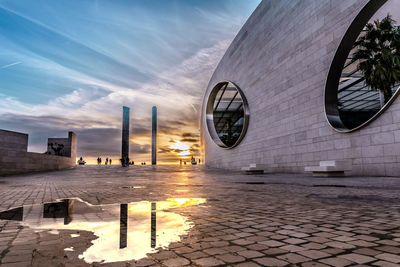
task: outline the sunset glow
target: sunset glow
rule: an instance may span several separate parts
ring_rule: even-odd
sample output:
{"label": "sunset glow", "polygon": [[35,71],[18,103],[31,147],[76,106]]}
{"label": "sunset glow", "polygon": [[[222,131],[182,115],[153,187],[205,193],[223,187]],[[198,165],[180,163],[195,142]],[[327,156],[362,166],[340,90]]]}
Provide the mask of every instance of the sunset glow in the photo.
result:
{"label": "sunset glow", "polygon": [[[44,1],[39,4],[29,0],[13,1],[5,0],[0,5],[0,34],[2,38],[2,52],[0,56],[0,129],[20,132],[29,134],[28,151],[42,153],[47,150],[47,137],[63,137],[71,130],[77,135],[77,158],[81,157],[89,164],[97,164],[97,157],[101,157],[103,166],[106,158],[112,158],[112,164],[118,164],[121,157],[122,106],[130,107],[130,134],[129,159],[138,164],[151,162],[151,115],[153,105],[157,107],[157,163],[179,163],[180,159],[200,158],[199,118],[202,99],[210,77],[228,46],[244,22],[258,4],[260,0],[202,1]],[[224,10],[225,15],[221,16],[220,10]]]}

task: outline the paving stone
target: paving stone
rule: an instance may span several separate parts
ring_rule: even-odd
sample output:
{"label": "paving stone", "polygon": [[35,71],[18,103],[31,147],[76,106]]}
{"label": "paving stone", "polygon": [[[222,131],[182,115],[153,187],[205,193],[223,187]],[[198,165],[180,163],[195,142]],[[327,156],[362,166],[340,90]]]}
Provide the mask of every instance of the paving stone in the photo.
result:
{"label": "paving stone", "polygon": [[190,261],[184,258],[178,257],[177,258],[173,258],[163,261],[162,263],[168,267],[174,267],[185,266],[190,264]]}
{"label": "paving stone", "polygon": [[229,252],[237,252],[242,251],[248,249],[245,247],[234,245],[232,246],[223,247],[219,248]]}
{"label": "paving stone", "polygon": [[263,251],[262,252],[267,255],[277,255],[287,253],[287,251],[282,249],[276,248],[273,248]]}
{"label": "paving stone", "polygon": [[[6,181],[0,188],[0,211],[22,204],[51,202],[61,198],[78,197],[93,204],[103,203],[108,204],[125,203],[147,200],[161,200],[178,197],[204,197],[208,200],[204,206],[181,207],[170,211],[183,215],[193,226],[186,235],[181,236],[181,242],[175,242],[142,260],[128,262],[133,266],[155,266],[180,265],[211,266],[224,265],[255,266],[278,261],[278,265],[296,264],[306,266],[344,266],[349,262],[356,264],[363,261],[345,255],[355,254],[374,259],[361,264],[369,265],[378,263],[384,266],[394,266],[398,264],[399,246],[400,231],[398,227],[400,220],[400,212],[391,201],[374,202],[358,201],[356,197],[352,201],[332,200],[321,201],[306,197],[312,194],[344,194],[343,188],[312,187],[317,182],[346,183],[359,186],[347,187],[345,193],[354,196],[361,194],[397,199],[399,191],[392,188],[400,188],[400,179],[385,178],[390,190],[378,179],[354,178],[323,180],[295,175],[269,175],[251,178],[265,183],[262,187],[244,183],[250,177],[240,174],[199,169],[184,170],[171,167],[156,166],[157,171],[139,167],[120,172],[120,168],[99,168],[87,166],[73,170],[14,177],[0,177],[0,181]],[[34,253],[33,261],[35,266],[91,266],[76,257],[90,247],[95,237],[92,232],[81,231],[79,238],[71,238],[70,234],[77,231],[61,230],[56,234],[50,234],[48,230],[36,232],[28,227],[22,227],[19,222],[4,222],[0,219],[0,250],[9,252],[0,259],[5,267],[8,260],[17,260],[23,265]],[[185,186],[190,192],[186,195],[176,193],[177,183],[181,183],[182,177],[189,177]],[[145,185],[144,189],[136,190],[120,189],[129,183]],[[125,266],[127,262],[105,264],[105,266]],[[76,252],[64,252],[63,248],[73,246]],[[86,185],[82,189],[83,179]],[[293,263],[305,259],[305,262]],[[12,239],[15,246],[10,246]]]}
{"label": "paving stone", "polygon": [[352,249],[357,247],[351,244],[342,242],[334,241],[332,242],[325,243],[325,245],[336,248],[343,249]]}
{"label": "paving stone", "polygon": [[388,253],[400,255],[400,247],[386,246],[380,246],[382,247],[377,247],[376,249],[381,251],[388,252]]}
{"label": "paving stone", "polygon": [[239,267],[257,267],[262,266],[252,262],[244,262],[246,263],[242,263],[234,265],[234,266]]}
{"label": "paving stone", "polygon": [[237,254],[242,256],[246,258],[255,258],[265,256],[264,254],[254,250],[245,250],[237,252]]}
{"label": "paving stone", "polygon": [[361,249],[357,249],[352,252],[354,252],[358,254],[361,254],[369,256],[374,256],[382,253],[383,252],[374,249],[366,248],[359,248]]}
{"label": "paving stone", "polygon": [[318,260],[323,263],[327,264],[331,266],[340,267],[346,266],[354,264],[354,262],[352,261],[347,260],[343,258],[335,257],[331,258],[324,259]]}
{"label": "paving stone", "polygon": [[[145,258],[146,259],[143,259],[136,261],[128,263],[132,266],[139,267],[153,266],[156,263],[153,260]],[[72,265],[71,267],[73,267]]]}
{"label": "paving stone", "polygon": [[320,250],[326,248],[327,246],[322,244],[311,242],[310,243],[301,245],[301,247],[302,247],[306,249],[316,250]]}
{"label": "paving stone", "polygon": [[379,254],[375,256],[375,258],[383,260],[394,263],[400,263],[400,255],[396,255],[388,253],[382,253],[384,254]]}
{"label": "paving stone", "polygon": [[205,254],[206,253],[210,255],[225,254],[227,251],[223,249],[219,248],[211,248],[203,250]]}
{"label": "paving stone", "polygon": [[243,257],[238,255],[233,255],[235,254],[227,253],[229,254],[217,255],[216,257],[227,263],[234,263],[241,262],[247,260]]}
{"label": "paving stone", "polygon": [[6,254],[1,260],[2,263],[11,263],[24,262],[29,261],[29,263],[32,259],[32,253],[30,253],[28,254],[10,255]]}
{"label": "paving stone", "polygon": [[306,267],[326,267],[330,266],[325,264],[318,262],[313,261],[311,262],[302,263],[301,266]]}
{"label": "paving stone", "polygon": [[268,249],[269,247],[267,245],[261,244],[252,244],[245,247],[250,250],[255,250],[259,251]]}
{"label": "paving stone", "polygon": [[31,263],[31,261],[27,261],[25,262],[8,263],[4,263],[0,265],[3,267],[17,267],[32,266]]}
{"label": "paving stone", "polygon": [[338,257],[346,259],[354,262],[360,264],[368,263],[377,260],[373,258],[372,257],[359,254],[355,253],[351,253],[349,254],[339,255]]}
{"label": "paving stone", "polygon": [[158,260],[165,260],[171,258],[177,257],[177,256],[174,252],[170,251],[162,251],[155,254],[152,254],[152,257]]}
{"label": "paving stone", "polygon": [[368,242],[363,240],[354,240],[356,241],[351,241],[348,243],[357,247],[374,247],[378,246],[378,245],[372,242]]}
{"label": "paving stone", "polygon": [[224,264],[224,262],[220,260],[213,257],[209,257],[207,258],[202,258],[193,260],[194,263],[200,266],[206,266],[204,267],[211,266],[216,266]]}
{"label": "paving stone", "polygon": [[259,243],[266,245],[270,247],[279,247],[284,245],[286,244],[278,241],[272,240],[268,240],[270,241],[265,241],[259,242]]}
{"label": "paving stone", "polygon": [[400,264],[391,263],[391,262],[382,261],[378,261],[371,264],[375,266],[386,267],[400,267]]}
{"label": "paving stone", "polygon": [[301,246],[293,245],[285,245],[287,246],[283,246],[279,248],[285,250],[292,252],[296,252],[300,251],[309,250],[306,248]]}
{"label": "paving stone", "polygon": [[237,245],[241,245],[243,246],[255,243],[256,242],[245,239],[239,239],[231,241],[233,243]]}
{"label": "paving stone", "polygon": [[283,240],[284,242],[295,245],[300,244],[308,242],[306,241],[301,239],[295,238],[291,238]]}
{"label": "paving stone", "polygon": [[258,258],[253,260],[260,264],[266,266],[285,266],[289,263],[288,262],[280,260],[273,258],[267,257],[263,257],[265,258]]}
{"label": "paving stone", "polygon": [[289,253],[282,255],[276,257],[280,259],[281,259],[293,264],[296,264],[309,261],[311,259],[307,257],[306,257],[293,253]]}
{"label": "paving stone", "polygon": [[321,251],[315,250],[304,250],[306,251],[301,251],[297,252],[297,253],[309,258],[313,259],[318,259],[327,257],[332,256],[329,254]]}
{"label": "paving stone", "polygon": [[197,252],[187,253],[189,254],[183,254],[184,257],[189,259],[191,260],[201,258],[207,257],[208,255],[203,252],[199,251],[195,251]]}
{"label": "paving stone", "polygon": [[320,250],[320,251],[327,253],[331,255],[336,255],[341,254],[345,252],[345,250],[334,248],[328,248]]}

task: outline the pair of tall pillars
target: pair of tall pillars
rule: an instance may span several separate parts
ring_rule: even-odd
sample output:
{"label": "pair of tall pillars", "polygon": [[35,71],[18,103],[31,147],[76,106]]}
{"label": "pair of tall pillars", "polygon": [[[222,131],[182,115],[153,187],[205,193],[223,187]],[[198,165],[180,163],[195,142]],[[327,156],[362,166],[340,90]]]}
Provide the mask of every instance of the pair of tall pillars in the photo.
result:
{"label": "pair of tall pillars", "polygon": [[[120,249],[126,248],[128,244],[127,245],[128,235],[128,204],[120,204]],[[150,244],[151,248],[155,248],[156,246],[156,234],[157,230],[156,223],[156,213],[157,211],[155,202],[151,202],[151,218],[150,233],[151,231]]]}
{"label": "pair of tall pillars", "polygon": [[[129,131],[130,119],[130,111],[129,107],[123,106],[123,113],[122,136],[122,151],[121,155],[122,161],[122,166],[126,167],[127,166],[129,165],[129,143],[130,135]],[[152,110],[152,165],[156,165],[157,143],[157,107],[153,105]]]}

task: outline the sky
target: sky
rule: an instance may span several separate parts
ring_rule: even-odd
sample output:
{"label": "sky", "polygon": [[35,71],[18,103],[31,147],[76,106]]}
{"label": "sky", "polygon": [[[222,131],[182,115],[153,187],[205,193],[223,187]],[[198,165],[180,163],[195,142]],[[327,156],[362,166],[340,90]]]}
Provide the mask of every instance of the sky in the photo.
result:
{"label": "sky", "polygon": [[0,129],[29,133],[28,151],[42,153],[47,150],[47,137],[67,137],[68,131],[74,131],[78,137],[78,155],[92,163],[96,157],[110,157],[116,162],[120,158],[121,146],[122,106],[128,106],[131,110],[130,156],[136,162],[151,161],[151,106],[158,106],[158,161],[164,163],[170,163],[191,157],[199,157],[199,114],[204,93],[213,71],[234,37],[257,6],[261,0],[66,0],[62,1],[46,0],[0,0]]}

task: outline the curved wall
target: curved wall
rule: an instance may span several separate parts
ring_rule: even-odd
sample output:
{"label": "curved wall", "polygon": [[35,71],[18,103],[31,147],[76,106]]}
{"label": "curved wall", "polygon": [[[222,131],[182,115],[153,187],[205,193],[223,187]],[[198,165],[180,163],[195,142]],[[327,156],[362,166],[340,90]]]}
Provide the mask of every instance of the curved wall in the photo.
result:
{"label": "curved wall", "polygon": [[[327,121],[324,108],[324,94],[328,73],[337,48],[350,25],[369,0],[269,0],[262,2],[246,23],[230,46],[213,74],[204,97],[201,124],[202,153],[206,164],[211,167],[238,169],[251,163],[266,164],[270,172],[303,172],[305,166],[318,165],[320,160],[350,160],[353,165],[352,175],[384,175],[389,176],[400,175],[400,99],[396,99],[390,107],[374,121],[361,129],[351,133],[339,133],[332,128]],[[250,112],[250,118],[247,134],[237,147],[230,149],[225,149],[216,145],[208,133],[205,117],[205,110],[208,97],[215,84],[225,80],[232,81],[241,88],[248,101]],[[398,1],[388,1],[385,6],[390,5]],[[381,0],[372,1],[387,2]]]}

